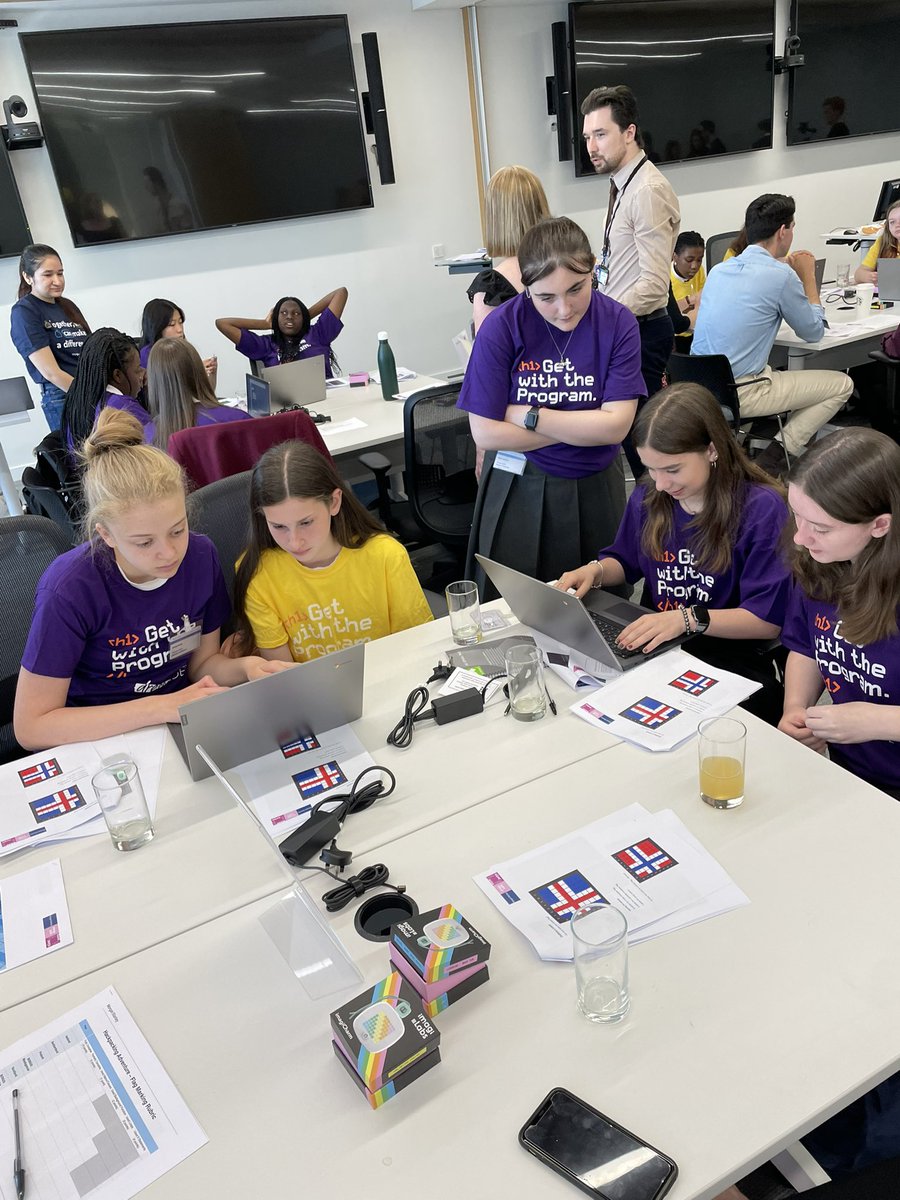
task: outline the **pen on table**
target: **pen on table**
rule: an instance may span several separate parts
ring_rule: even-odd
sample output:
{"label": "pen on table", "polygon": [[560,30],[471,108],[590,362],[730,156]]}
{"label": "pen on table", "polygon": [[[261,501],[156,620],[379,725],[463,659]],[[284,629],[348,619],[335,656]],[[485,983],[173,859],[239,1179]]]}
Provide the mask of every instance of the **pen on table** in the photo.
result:
{"label": "pen on table", "polygon": [[546,696],[552,715],[557,716],[557,707],[545,682],[544,688]]}
{"label": "pen on table", "polygon": [[18,1089],[13,1089],[12,1097],[15,1143],[14,1178],[14,1184],[17,1200],[24,1200],[25,1192],[25,1171],[22,1165],[20,1128],[18,1097]]}

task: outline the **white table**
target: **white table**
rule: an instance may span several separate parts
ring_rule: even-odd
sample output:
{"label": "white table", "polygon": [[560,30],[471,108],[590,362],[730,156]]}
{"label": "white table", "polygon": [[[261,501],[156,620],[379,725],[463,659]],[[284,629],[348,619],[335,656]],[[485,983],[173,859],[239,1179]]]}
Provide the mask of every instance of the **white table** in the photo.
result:
{"label": "white table", "polygon": [[[466,1155],[466,1187],[472,1196],[572,1197],[571,1187],[524,1153],[516,1143],[517,1129],[551,1086],[566,1086],[676,1158],[681,1170],[670,1200],[706,1200],[894,1070],[900,1061],[900,960],[893,950],[900,881],[888,855],[873,858],[873,848],[892,846],[900,833],[900,806],[750,717],[748,799],[740,811],[706,809],[696,796],[695,745],[658,757],[622,746],[396,841],[383,856],[423,907],[452,900],[492,942],[491,982],[441,1016],[442,1064],[374,1113],[332,1057],[327,1014],[344,996],[310,1002],[257,921],[267,902],[257,902],[7,1011],[0,1019],[0,1045],[24,1035],[110,984],[115,986],[207,1133],[209,1144],[146,1191],[148,1200],[189,1196],[314,1195],[457,1199],[461,1178],[433,1148],[455,1146]],[[631,954],[633,1010],[619,1027],[593,1027],[575,1012],[572,967],[543,964],[470,881],[474,871],[572,829],[633,799],[654,810],[671,805],[749,894],[751,906],[637,947]],[[350,933],[352,909],[333,920],[370,983],[386,969],[387,951]]]}
{"label": "white table", "polygon": [[[830,312],[834,306],[830,305],[826,307],[826,318],[833,321],[838,332],[828,329],[821,340],[815,343],[804,342],[784,322],[776,338],[770,362],[774,367],[786,365],[789,370],[808,369],[831,369],[840,370],[867,363],[869,350],[880,349],[882,337],[900,324],[900,304],[891,309],[871,312],[866,318],[850,322],[837,320],[838,314]],[[845,331],[852,325],[853,331],[848,337]]]}

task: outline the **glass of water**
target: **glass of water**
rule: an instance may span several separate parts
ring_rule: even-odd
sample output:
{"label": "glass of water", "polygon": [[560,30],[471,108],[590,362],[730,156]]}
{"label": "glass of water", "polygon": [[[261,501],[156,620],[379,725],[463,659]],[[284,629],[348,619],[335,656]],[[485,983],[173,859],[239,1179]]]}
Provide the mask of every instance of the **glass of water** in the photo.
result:
{"label": "glass of water", "polygon": [[628,971],[627,919],[619,909],[605,903],[585,906],[572,917],[571,924],[578,1008],[588,1020],[599,1023],[616,1022],[624,1018],[630,1007]]}
{"label": "glass of water", "polygon": [[521,721],[534,721],[544,717],[547,706],[547,698],[541,653],[537,646],[532,644],[517,644],[508,648],[505,653],[505,665],[508,682],[508,691],[510,710],[514,718]]}
{"label": "glass of water", "polygon": [[92,779],[93,788],[99,802],[113,843],[118,850],[129,851],[138,848],[153,839],[154,830],[137,766],[133,760],[124,756],[107,764]]}
{"label": "glass of water", "polygon": [[469,579],[450,583],[445,590],[445,594],[453,639],[455,644],[465,646],[481,642],[482,636],[480,605],[477,584]]}

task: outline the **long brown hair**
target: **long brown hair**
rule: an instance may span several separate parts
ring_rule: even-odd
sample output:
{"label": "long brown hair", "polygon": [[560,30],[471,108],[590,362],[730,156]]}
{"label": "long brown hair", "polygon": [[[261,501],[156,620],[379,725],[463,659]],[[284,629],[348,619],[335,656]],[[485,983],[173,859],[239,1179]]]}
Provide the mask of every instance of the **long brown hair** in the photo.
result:
{"label": "long brown hair", "polygon": [[812,598],[835,604],[843,622],[842,637],[861,646],[895,635],[897,631],[897,608],[900,601],[900,447],[887,435],[864,427],[845,428],[816,441],[793,467],[788,480],[839,523],[865,524],[886,513],[892,516],[890,528],[883,538],[872,538],[854,562],[817,563],[803,547],[792,546],[792,570],[801,587]]}
{"label": "long brown hair", "polygon": [[[661,454],[676,455],[705,452],[712,443],[717,455],[715,467],[711,466],[702,509],[689,523],[690,547],[697,565],[715,573],[726,570],[730,565],[747,495],[746,485],[752,483],[767,485],[784,497],[781,486],[750,460],[737,442],[716,400],[707,389],[697,384],[688,382],[671,385],[657,393],[642,410],[631,433],[636,450],[647,447]],[[642,548],[649,557],[659,559],[674,531],[674,512],[676,503],[671,496],[648,485],[643,500],[644,518],[641,539]]]}
{"label": "long brown hair", "polygon": [[264,508],[293,498],[318,500],[328,505],[336,488],[342,492],[341,508],[331,519],[331,533],[342,548],[359,549],[373,536],[387,532],[360,502],[341,478],[332,462],[306,443],[294,440],[272,447],[260,458],[251,476],[250,495],[251,512],[249,545],[236,571],[234,591],[234,618],[236,641],[243,646],[253,646],[254,635],[246,613],[246,596],[249,585],[257,571],[264,551],[278,548],[268,528]]}
{"label": "long brown hair", "polygon": [[194,426],[197,422],[196,407],[207,408],[219,407],[219,403],[197,350],[187,340],[176,338],[162,338],[153,345],[148,358],[147,373],[148,408],[155,423],[154,444],[165,451],[171,434]]}
{"label": "long brown hair", "polygon": [[900,199],[890,205],[885,215],[885,220],[881,236],[881,241],[879,257],[888,258],[895,258],[900,257],[900,243],[896,237],[890,232],[888,225],[888,219],[891,213],[900,208]]}
{"label": "long brown hair", "polygon": [[[62,263],[61,257],[55,249],[46,244],[31,244],[22,251],[19,262],[19,282],[17,296],[20,299],[32,292],[33,283],[29,284],[25,278],[26,274],[32,277],[46,258],[55,257]],[[90,334],[91,329],[76,303],[61,295],[56,301],[66,318]]]}

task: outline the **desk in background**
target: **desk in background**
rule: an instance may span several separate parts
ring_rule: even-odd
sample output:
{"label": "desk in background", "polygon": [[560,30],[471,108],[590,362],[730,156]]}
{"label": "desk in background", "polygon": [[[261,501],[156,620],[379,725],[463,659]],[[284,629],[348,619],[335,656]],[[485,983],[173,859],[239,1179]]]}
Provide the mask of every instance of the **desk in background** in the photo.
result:
{"label": "desk in background", "polygon": [[[814,369],[827,369],[842,370],[867,363],[869,350],[881,348],[881,340],[885,333],[893,331],[900,323],[900,304],[891,309],[875,310],[864,320],[849,322],[835,322],[837,328],[843,331],[852,325],[858,325],[849,336],[828,330],[820,341],[815,343],[804,342],[783,322],[768,362],[775,368],[786,366],[789,370]],[[826,306],[825,311],[828,319],[830,306]]]}

